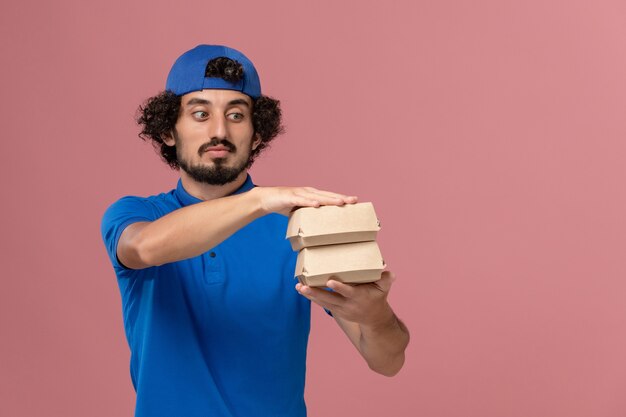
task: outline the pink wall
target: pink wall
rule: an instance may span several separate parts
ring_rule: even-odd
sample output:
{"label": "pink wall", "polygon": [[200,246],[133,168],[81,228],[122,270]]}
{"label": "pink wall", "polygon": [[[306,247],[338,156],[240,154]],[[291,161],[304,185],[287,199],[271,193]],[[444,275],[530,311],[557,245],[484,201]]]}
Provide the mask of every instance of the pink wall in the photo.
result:
{"label": "pink wall", "polygon": [[199,43],[226,43],[244,51],[258,66],[266,93],[282,100],[288,131],[253,169],[253,177],[260,185],[308,185],[359,195],[362,201],[373,201],[383,222],[380,244],[390,269],[398,275],[390,301],[413,333],[404,370],[392,380],[371,373],[333,322],[315,308],[308,366],[307,399],[311,416],[544,417],[606,417],[626,414],[626,199],[624,180],[626,173],[626,4],[622,1],[410,1],[292,2],[122,1],[92,2],[65,0],[0,6],[3,151],[2,176],[2,289],[0,293],[0,416],[130,416],[134,400],[128,369],[129,354],[123,331],[118,290],[99,235],[99,221],[105,206],[124,194],[148,195],[174,187],[176,177],[138,137],[132,118],[138,103],[161,89],[171,62],[179,53]]}

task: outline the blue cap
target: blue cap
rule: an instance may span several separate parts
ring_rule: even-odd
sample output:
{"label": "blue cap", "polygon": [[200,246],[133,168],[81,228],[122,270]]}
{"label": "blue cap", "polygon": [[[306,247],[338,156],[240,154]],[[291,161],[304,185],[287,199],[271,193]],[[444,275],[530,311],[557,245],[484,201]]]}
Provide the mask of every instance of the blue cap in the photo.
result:
{"label": "blue cap", "polygon": [[[237,50],[222,45],[199,45],[180,56],[173,65],[169,73],[166,84],[166,90],[172,91],[177,95],[183,95],[195,91],[206,89],[226,89],[239,91],[255,99],[261,96],[261,90],[260,81],[255,67],[247,57]],[[243,78],[237,82],[230,82],[218,77],[205,77],[207,62],[218,57],[227,57],[240,63],[243,67]]]}

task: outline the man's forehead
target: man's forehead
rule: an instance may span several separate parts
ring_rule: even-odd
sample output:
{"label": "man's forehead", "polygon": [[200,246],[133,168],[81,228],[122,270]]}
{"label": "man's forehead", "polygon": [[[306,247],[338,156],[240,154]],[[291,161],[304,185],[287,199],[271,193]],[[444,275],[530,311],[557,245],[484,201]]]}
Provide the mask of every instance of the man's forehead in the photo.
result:
{"label": "man's forehead", "polygon": [[196,104],[247,104],[249,107],[252,103],[252,99],[247,95],[235,90],[219,89],[204,89],[204,90],[188,93],[182,96],[181,103],[184,106]]}

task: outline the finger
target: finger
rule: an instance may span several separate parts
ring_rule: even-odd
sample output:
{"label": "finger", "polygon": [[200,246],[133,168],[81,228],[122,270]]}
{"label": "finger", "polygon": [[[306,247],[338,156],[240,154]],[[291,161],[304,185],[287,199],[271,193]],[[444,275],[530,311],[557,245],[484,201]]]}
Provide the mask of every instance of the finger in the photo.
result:
{"label": "finger", "polygon": [[339,196],[335,194],[329,195],[320,193],[316,191],[309,191],[303,190],[300,195],[307,198],[312,199],[319,201],[321,205],[342,205],[346,203],[343,197]]}
{"label": "finger", "polygon": [[390,290],[392,284],[395,279],[395,275],[390,271],[383,271],[380,280],[376,281],[375,284],[379,287],[382,292],[388,293]]}
{"label": "finger", "polygon": [[333,198],[336,198],[341,200],[345,202],[356,202],[358,197],[354,196],[350,196],[338,193],[336,193],[328,191],[320,190],[310,187],[308,187],[308,190],[317,194]]}
{"label": "finger", "polygon": [[343,283],[334,279],[330,279],[327,283],[327,287],[340,294],[346,298],[351,298],[354,296],[355,288],[351,285]]}
{"label": "finger", "polygon": [[292,199],[291,204],[294,208],[297,207],[318,207],[322,204],[321,203],[318,199],[311,198],[304,196],[297,195]]}
{"label": "finger", "polygon": [[330,311],[336,310],[337,306],[331,303],[328,303],[321,300],[316,299],[306,292],[298,291],[302,296]]}
{"label": "finger", "polygon": [[333,293],[325,290],[304,285],[300,284],[301,285],[296,285],[296,288],[300,294],[304,296],[310,300],[315,302],[329,309],[336,308],[342,301],[343,297],[339,294]]}

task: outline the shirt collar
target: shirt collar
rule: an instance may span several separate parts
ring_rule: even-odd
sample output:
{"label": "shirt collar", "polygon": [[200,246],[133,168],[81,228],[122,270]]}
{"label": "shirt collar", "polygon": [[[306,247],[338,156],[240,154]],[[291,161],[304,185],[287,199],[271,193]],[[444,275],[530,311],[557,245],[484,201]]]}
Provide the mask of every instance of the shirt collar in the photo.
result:
{"label": "shirt collar", "polygon": [[[179,178],[176,188],[174,192],[177,198],[183,206],[186,206],[197,203],[204,201],[193,196],[187,192],[184,188],[182,184],[182,180]],[[239,194],[250,190],[255,187],[249,174],[248,173],[245,181],[238,189],[234,191],[231,195]]]}

